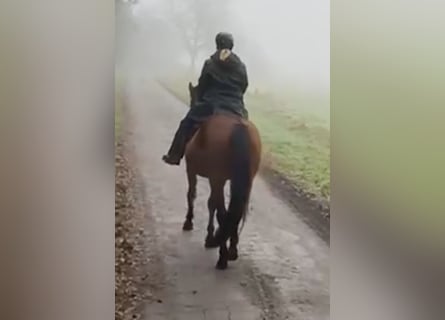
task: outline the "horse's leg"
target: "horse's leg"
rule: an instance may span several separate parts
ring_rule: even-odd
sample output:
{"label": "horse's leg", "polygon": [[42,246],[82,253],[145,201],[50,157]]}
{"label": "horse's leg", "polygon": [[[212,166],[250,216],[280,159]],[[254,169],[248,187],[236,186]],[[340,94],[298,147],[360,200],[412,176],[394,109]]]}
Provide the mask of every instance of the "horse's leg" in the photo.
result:
{"label": "horse's leg", "polygon": [[222,189],[218,203],[217,208],[217,219],[219,227],[218,228],[215,233],[215,241],[218,246],[221,239],[221,228],[224,223],[224,220],[226,216],[226,212],[224,196],[224,189],[222,186]]}
{"label": "horse's leg", "polygon": [[196,175],[188,170],[187,169],[187,174],[189,187],[188,190],[187,194],[188,208],[186,219],[183,225],[183,230],[188,231],[192,230],[193,228],[193,220],[192,222],[194,215],[194,201],[196,197],[196,191],[197,179]]}
{"label": "horse's leg", "polygon": [[225,241],[220,244],[219,257],[219,258],[217,262],[216,268],[222,270],[226,269],[228,265],[228,251],[226,243],[226,241]]}
{"label": "horse's leg", "polygon": [[215,241],[214,232],[214,219],[215,211],[218,211],[218,216],[221,209],[221,205],[225,211],[224,204],[224,183],[210,179],[211,194],[208,200],[209,219],[208,223],[207,232],[207,236],[205,242],[205,248],[216,248],[219,244]]}
{"label": "horse's leg", "polygon": [[[233,261],[238,259],[238,251],[237,246],[239,242],[239,237],[238,228],[236,228],[230,238],[230,244],[228,252],[228,260]],[[249,201],[248,200],[245,210],[248,210]],[[250,195],[250,190],[249,193]]]}
{"label": "horse's leg", "polygon": [[237,247],[239,240],[238,230],[231,236],[230,241],[230,246],[228,252],[228,260],[229,260],[233,261],[238,259],[238,251]]}
{"label": "horse's leg", "polygon": [[221,233],[221,229],[224,223],[227,214],[225,206],[224,195],[224,185],[222,186],[221,197],[217,211],[217,218],[219,226],[215,234],[215,242],[220,246],[219,253],[219,258],[217,262],[216,268],[221,270],[225,270],[228,266],[229,254],[227,247],[227,239],[224,239]]}
{"label": "horse's leg", "polygon": [[217,247],[217,246],[214,241],[214,216],[216,209],[216,205],[213,194],[213,190],[212,188],[211,194],[208,200],[207,205],[208,205],[209,217],[207,229],[207,235],[205,241],[205,247],[208,248],[213,248]]}

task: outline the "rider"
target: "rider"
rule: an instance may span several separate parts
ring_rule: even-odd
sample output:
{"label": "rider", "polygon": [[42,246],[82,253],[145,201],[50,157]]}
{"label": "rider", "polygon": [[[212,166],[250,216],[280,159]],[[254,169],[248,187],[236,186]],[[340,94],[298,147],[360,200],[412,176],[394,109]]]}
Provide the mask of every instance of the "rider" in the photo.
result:
{"label": "rider", "polygon": [[172,165],[178,165],[184,154],[186,144],[196,131],[197,124],[200,124],[213,114],[215,110],[225,110],[247,119],[248,115],[244,105],[243,97],[248,85],[248,79],[245,65],[236,54],[232,52],[234,44],[232,34],[221,32],[216,35],[216,51],[210,58],[205,61],[196,89],[197,97],[195,106],[191,106],[190,110],[181,122],[167,155],[162,156],[165,163]]}

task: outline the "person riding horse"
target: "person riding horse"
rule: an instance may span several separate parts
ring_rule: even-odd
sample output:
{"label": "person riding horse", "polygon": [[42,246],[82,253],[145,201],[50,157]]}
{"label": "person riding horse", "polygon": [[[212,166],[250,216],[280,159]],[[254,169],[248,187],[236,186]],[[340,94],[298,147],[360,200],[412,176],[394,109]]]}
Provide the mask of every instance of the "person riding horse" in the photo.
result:
{"label": "person riding horse", "polygon": [[186,145],[201,124],[211,116],[215,111],[221,111],[230,113],[246,119],[248,118],[248,114],[244,104],[243,96],[248,86],[248,80],[246,66],[236,54],[232,52],[234,44],[233,36],[229,33],[221,32],[216,35],[215,41],[216,43],[216,52],[208,59],[205,62],[196,88],[197,92],[197,100],[195,105],[191,107],[184,119],[182,120],[167,154],[162,157],[163,161],[171,165],[179,165],[181,160],[184,155]]}

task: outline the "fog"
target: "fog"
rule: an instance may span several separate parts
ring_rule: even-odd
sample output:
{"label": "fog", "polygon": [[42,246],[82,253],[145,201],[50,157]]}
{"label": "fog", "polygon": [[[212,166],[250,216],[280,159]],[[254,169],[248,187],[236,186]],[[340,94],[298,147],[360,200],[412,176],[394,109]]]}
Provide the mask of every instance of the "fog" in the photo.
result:
{"label": "fog", "polygon": [[117,57],[119,67],[157,77],[184,73],[195,82],[204,61],[214,51],[214,37],[218,31],[228,31],[234,35],[235,43],[234,50],[246,64],[250,82],[250,88],[318,93],[324,95],[329,92],[329,82],[330,36],[329,19],[330,9],[328,0],[231,0],[227,1],[199,0],[141,0],[129,2],[125,1],[117,1]]}

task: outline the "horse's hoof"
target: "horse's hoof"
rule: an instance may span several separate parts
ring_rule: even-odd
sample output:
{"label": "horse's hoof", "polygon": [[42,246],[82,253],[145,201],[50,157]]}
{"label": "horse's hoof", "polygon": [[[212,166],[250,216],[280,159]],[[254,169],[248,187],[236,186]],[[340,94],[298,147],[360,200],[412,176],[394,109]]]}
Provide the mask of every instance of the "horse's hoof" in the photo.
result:
{"label": "horse's hoof", "polygon": [[183,230],[185,231],[189,231],[193,230],[193,222],[187,220],[187,221],[184,222],[183,226]]}
{"label": "horse's hoof", "polygon": [[217,248],[219,245],[215,239],[214,237],[207,237],[205,241],[205,248],[209,248],[207,249],[213,248]]}
{"label": "horse's hoof", "polygon": [[228,264],[227,260],[225,260],[219,259],[216,265],[216,269],[220,270],[224,270],[227,269],[228,265]]}
{"label": "horse's hoof", "polygon": [[234,261],[238,259],[238,252],[236,248],[232,249],[229,249],[228,256],[228,260],[230,261]]}

